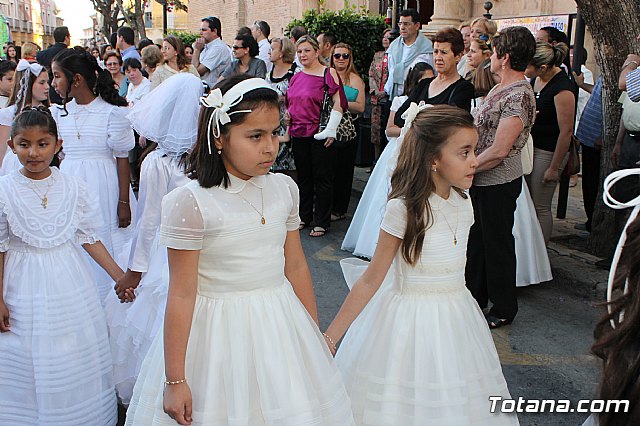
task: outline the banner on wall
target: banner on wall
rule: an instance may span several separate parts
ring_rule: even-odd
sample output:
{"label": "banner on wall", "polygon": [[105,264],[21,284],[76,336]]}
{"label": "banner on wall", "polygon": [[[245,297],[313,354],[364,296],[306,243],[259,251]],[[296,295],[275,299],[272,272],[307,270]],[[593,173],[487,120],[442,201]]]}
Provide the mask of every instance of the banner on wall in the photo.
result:
{"label": "banner on wall", "polygon": [[7,42],[12,41],[12,38],[10,30],[7,21],[6,17],[0,15],[0,46],[2,46]]}
{"label": "banner on wall", "polygon": [[554,27],[566,34],[568,33],[570,19],[570,15],[548,15],[544,16],[521,17],[515,18],[495,19],[499,31],[504,28],[515,26],[523,26],[527,28],[535,35],[538,30],[544,27],[548,27],[549,26]]}

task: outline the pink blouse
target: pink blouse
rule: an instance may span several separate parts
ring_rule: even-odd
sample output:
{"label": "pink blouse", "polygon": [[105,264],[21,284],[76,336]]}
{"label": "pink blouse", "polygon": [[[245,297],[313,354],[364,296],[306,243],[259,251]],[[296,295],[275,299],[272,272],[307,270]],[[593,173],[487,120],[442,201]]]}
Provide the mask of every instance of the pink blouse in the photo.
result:
{"label": "pink blouse", "polygon": [[[319,131],[320,115],[324,93],[323,77],[310,75],[302,71],[291,77],[290,85],[286,95],[286,106],[291,117],[289,129],[290,136],[295,137],[310,137]],[[341,80],[337,84],[328,71],[326,80],[329,95],[333,96],[338,90],[340,94],[340,103],[344,112],[348,109],[348,103],[343,89]]]}

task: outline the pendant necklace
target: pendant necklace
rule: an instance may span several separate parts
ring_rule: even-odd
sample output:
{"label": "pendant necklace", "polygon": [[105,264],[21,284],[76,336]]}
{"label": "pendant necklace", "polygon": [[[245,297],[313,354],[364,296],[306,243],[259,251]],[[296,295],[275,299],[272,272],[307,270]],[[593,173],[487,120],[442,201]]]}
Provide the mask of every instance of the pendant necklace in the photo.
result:
{"label": "pendant necklace", "polygon": [[242,195],[238,194],[243,200],[247,203],[260,215],[261,219],[261,224],[265,226],[266,222],[264,215],[264,205],[263,194],[263,190],[264,189],[260,188],[261,198],[261,209],[260,211],[250,202],[244,197]]}
{"label": "pendant necklace", "polygon": [[48,203],[48,199],[47,194],[50,189],[55,182],[53,175],[51,178],[47,185],[47,187],[44,193],[45,194],[41,194],[36,185],[31,179],[27,178],[27,182],[30,188],[37,196],[41,201],[41,206],[46,210]]}
{"label": "pendant necklace", "polygon": [[455,230],[451,227],[449,223],[445,214],[442,214],[443,219],[444,217],[445,222],[453,235],[453,242],[454,246],[457,245],[457,239],[458,219],[458,209],[456,209],[456,215]]}
{"label": "pendant necklace", "polygon": [[[74,121],[76,132],[77,139],[80,140],[81,138],[81,136],[78,125],[78,110],[76,110],[76,112],[74,115]],[[86,116],[80,127],[81,129],[87,121],[90,116],[90,114],[87,114],[87,118]]]}

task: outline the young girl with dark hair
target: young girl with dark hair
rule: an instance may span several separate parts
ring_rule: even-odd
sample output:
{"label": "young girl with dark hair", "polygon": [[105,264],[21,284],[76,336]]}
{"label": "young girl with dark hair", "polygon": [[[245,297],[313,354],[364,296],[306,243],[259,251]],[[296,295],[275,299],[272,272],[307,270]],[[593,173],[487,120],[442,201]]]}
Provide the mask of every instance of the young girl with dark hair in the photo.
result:
{"label": "young girl with dark hair", "polygon": [[325,339],[333,353],[336,349],[335,344],[347,333],[336,357],[351,399],[356,423],[394,425],[518,425],[516,416],[490,412],[490,395],[510,398],[497,353],[481,310],[465,286],[464,275],[468,234],[473,220],[471,201],[464,191],[471,186],[477,162],[474,152],[478,136],[471,115],[460,108],[449,106],[417,106],[414,102],[405,113],[405,133],[391,181],[391,191],[381,226],[379,242],[370,265],[356,259],[341,262],[349,285],[352,277],[366,268],[353,286],[338,314],[325,333]]}
{"label": "young girl with dark hair", "polygon": [[15,71],[13,89],[8,101],[7,107],[0,109],[0,158],[2,158],[0,171],[0,175],[5,175],[19,169],[21,165],[18,159],[12,150],[7,150],[6,142],[9,138],[10,134],[10,130],[15,117],[26,108],[38,106],[49,106],[49,78],[45,68],[35,62],[31,64],[22,58],[19,63]]}
{"label": "young girl with dark hair", "polygon": [[[109,72],[101,69],[92,55],[80,48],[62,50],[52,61],[53,87],[64,100],[63,106],[51,106],[52,114],[57,123],[61,137],[65,142],[65,157],[60,170],[84,181],[91,193],[97,196],[104,222],[98,231],[101,240],[109,252],[121,265],[125,266],[132,234],[131,223],[132,210],[130,205],[135,199],[130,191],[128,151],[134,146],[133,132],[127,118],[127,101],[118,95]],[[94,268],[102,302],[113,286],[112,280],[99,269]]]}
{"label": "young girl with dark hair", "polygon": [[317,327],[317,314],[310,274],[300,243],[297,188],[292,179],[283,174],[267,174],[278,152],[280,124],[278,96],[263,79],[234,76],[221,82],[202,102],[196,146],[188,161],[188,174],[193,181],[163,197],[160,242],[168,247],[169,271],[169,289],[163,335],[159,334],[144,361],[127,415],[127,425],[176,424],[187,425],[272,424],[296,426],[305,424],[354,425],[349,401],[338,371]]}
{"label": "young girl with dark hair", "polygon": [[634,208],[630,215],[616,249],[608,281],[607,302],[608,312],[597,325],[594,333],[596,341],[591,350],[604,363],[597,398],[606,401],[627,400],[629,404],[626,412],[603,412],[599,414],[592,414],[582,426],[623,426],[640,424],[640,402],[638,398],[640,387],[638,372],[640,368],[640,239],[640,195],[627,202],[616,201],[612,195],[612,187],[620,180],[633,178],[637,179],[640,175],[640,168],[615,171],[604,180],[604,200],[607,205],[617,210]]}
{"label": "young girl with dark hair", "polygon": [[141,365],[162,323],[167,296],[168,282],[164,275],[167,265],[167,250],[158,244],[161,215],[161,204],[163,197],[174,189],[190,182],[185,173],[185,158],[192,149],[196,139],[200,97],[204,88],[199,77],[184,73],[173,77],[137,103],[128,116],[134,128],[140,135],[157,141],[158,147],[146,157],[141,167],[140,186],[133,239],[125,276],[116,284],[116,291],[108,294],[105,306],[109,328],[114,368],[114,383],[120,400],[125,406],[129,404],[136,379],[140,371]]}
{"label": "young girl with dark hair", "polygon": [[100,214],[92,192],[78,179],[49,166],[61,146],[54,120],[47,109],[27,109],[19,115],[13,123],[9,145],[16,153],[23,167],[0,179],[0,289],[0,407],[0,424],[40,425],[48,424],[112,426],[117,422],[116,400],[112,382],[112,371],[106,324],[91,266],[79,246],[115,281],[124,274],[99,240],[98,229]]}

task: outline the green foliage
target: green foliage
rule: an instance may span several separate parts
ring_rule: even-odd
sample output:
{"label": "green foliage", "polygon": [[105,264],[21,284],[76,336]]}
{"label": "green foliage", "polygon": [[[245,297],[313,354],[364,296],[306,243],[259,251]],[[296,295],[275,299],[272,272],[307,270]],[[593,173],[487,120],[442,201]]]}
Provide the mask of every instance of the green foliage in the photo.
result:
{"label": "green foliage", "polygon": [[191,33],[186,31],[181,31],[170,30],[168,33],[176,36],[181,39],[185,46],[190,46],[194,43],[196,39],[200,37],[198,34]]}
{"label": "green foliage", "polygon": [[343,42],[348,44],[352,47],[356,69],[364,80],[368,81],[368,70],[375,52],[382,50],[381,40],[383,31],[386,27],[383,16],[369,15],[365,7],[357,8],[345,1],[345,8],[339,11],[324,10],[321,0],[321,11],[311,9],[304,12],[302,19],[294,19],[288,24],[286,32],[287,34],[293,26],[300,25],[306,28],[309,33],[316,36],[324,32],[330,32],[336,35],[338,42]]}

